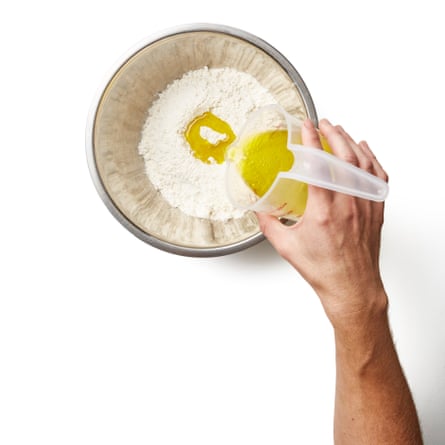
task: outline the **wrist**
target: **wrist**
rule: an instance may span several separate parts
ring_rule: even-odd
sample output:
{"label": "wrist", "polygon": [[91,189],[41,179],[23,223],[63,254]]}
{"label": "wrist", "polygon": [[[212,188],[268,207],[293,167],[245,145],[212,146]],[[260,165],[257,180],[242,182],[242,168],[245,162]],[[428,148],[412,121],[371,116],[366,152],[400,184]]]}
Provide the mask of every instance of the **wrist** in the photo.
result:
{"label": "wrist", "polygon": [[388,301],[386,293],[382,285],[376,286],[368,286],[365,291],[350,291],[344,290],[335,294],[320,296],[322,304],[338,338],[344,336],[348,337],[352,334],[362,336],[368,331],[375,329],[377,325],[381,326],[384,321],[387,321]]}
{"label": "wrist", "polygon": [[349,365],[351,371],[362,373],[375,363],[382,363],[382,359],[389,353],[393,353],[394,346],[390,329],[388,315],[386,295],[379,297],[363,310],[343,316],[340,321],[337,319],[334,327],[337,361],[346,361]]}

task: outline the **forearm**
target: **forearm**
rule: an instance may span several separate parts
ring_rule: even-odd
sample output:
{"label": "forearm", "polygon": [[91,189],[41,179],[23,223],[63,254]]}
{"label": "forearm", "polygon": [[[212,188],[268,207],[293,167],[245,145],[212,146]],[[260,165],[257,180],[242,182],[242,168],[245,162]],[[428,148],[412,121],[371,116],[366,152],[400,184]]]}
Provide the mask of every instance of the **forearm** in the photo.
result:
{"label": "forearm", "polygon": [[[393,344],[387,317],[387,299],[380,276],[379,259],[381,230],[384,218],[384,204],[330,191],[320,187],[308,185],[308,198],[304,215],[298,223],[288,227],[270,215],[258,214],[261,229],[280,255],[285,259],[301,274],[317,293],[335,332],[337,373],[335,417],[335,445],[418,445],[422,442],[416,410]],[[386,181],[388,176],[364,140],[358,143],[340,126],[334,126],[326,120],[321,120],[319,127],[321,134],[326,137],[334,155]],[[310,120],[306,120],[302,128],[302,140],[304,145],[322,148],[320,137]]]}
{"label": "forearm", "polygon": [[382,308],[369,316],[363,315],[341,327],[335,327],[336,357],[337,368],[334,431],[336,445],[359,444],[417,445],[422,444],[421,436],[417,414],[411,394],[396,353],[390,331],[386,309]]}

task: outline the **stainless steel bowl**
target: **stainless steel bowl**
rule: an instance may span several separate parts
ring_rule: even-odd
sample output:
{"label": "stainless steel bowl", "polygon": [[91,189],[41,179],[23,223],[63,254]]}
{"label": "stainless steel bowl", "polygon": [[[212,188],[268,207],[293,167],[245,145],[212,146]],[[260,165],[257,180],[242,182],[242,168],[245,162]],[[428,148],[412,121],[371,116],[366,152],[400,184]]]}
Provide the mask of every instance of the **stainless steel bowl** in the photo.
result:
{"label": "stainless steel bowl", "polygon": [[244,31],[226,26],[210,24],[191,24],[170,29],[153,36],[124,57],[105,84],[94,102],[87,124],[86,145],[89,168],[97,190],[110,211],[130,232],[151,245],[169,252],[186,256],[205,257],[224,255],[242,250],[264,240],[254,214],[248,214],[241,218],[224,221],[215,221],[186,215],[176,208],[172,208],[154,188],[147,177],[143,158],[138,153],[138,147],[144,122],[151,104],[165,87],[188,71],[205,67],[230,67],[249,73],[271,92],[284,109],[300,118],[309,117],[313,120],[317,120],[315,108],[310,95],[300,75],[285,57],[269,44],[257,37]]}

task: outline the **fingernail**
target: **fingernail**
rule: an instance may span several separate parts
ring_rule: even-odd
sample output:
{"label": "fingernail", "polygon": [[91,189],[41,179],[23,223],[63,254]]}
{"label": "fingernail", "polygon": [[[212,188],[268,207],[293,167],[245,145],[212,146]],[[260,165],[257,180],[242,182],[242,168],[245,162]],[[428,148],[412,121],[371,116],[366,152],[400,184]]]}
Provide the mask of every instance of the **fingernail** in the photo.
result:
{"label": "fingernail", "polygon": [[324,118],[320,120],[320,123],[325,123],[329,125],[332,125],[330,121],[328,119]]}

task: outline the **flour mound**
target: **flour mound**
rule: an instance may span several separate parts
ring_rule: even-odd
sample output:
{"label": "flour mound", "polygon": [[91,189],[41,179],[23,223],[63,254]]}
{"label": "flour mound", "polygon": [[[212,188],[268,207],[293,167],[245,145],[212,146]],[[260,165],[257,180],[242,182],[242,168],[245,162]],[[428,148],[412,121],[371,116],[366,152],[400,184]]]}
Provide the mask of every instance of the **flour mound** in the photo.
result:
{"label": "flour mound", "polygon": [[226,194],[225,177],[226,164],[206,164],[194,157],[184,136],[188,124],[196,117],[210,111],[221,119],[228,123],[236,135],[240,132],[249,114],[259,108],[276,102],[273,96],[252,75],[229,68],[216,68],[212,69],[204,68],[188,72],[181,78],[171,83],[161,92],[148,111],[148,116],[143,128],[138,149],[145,162],[146,172],[150,180],[172,207],[176,207],[191,216],[217,220],[225,220],[242,216],[244,211],[233,207]]}

